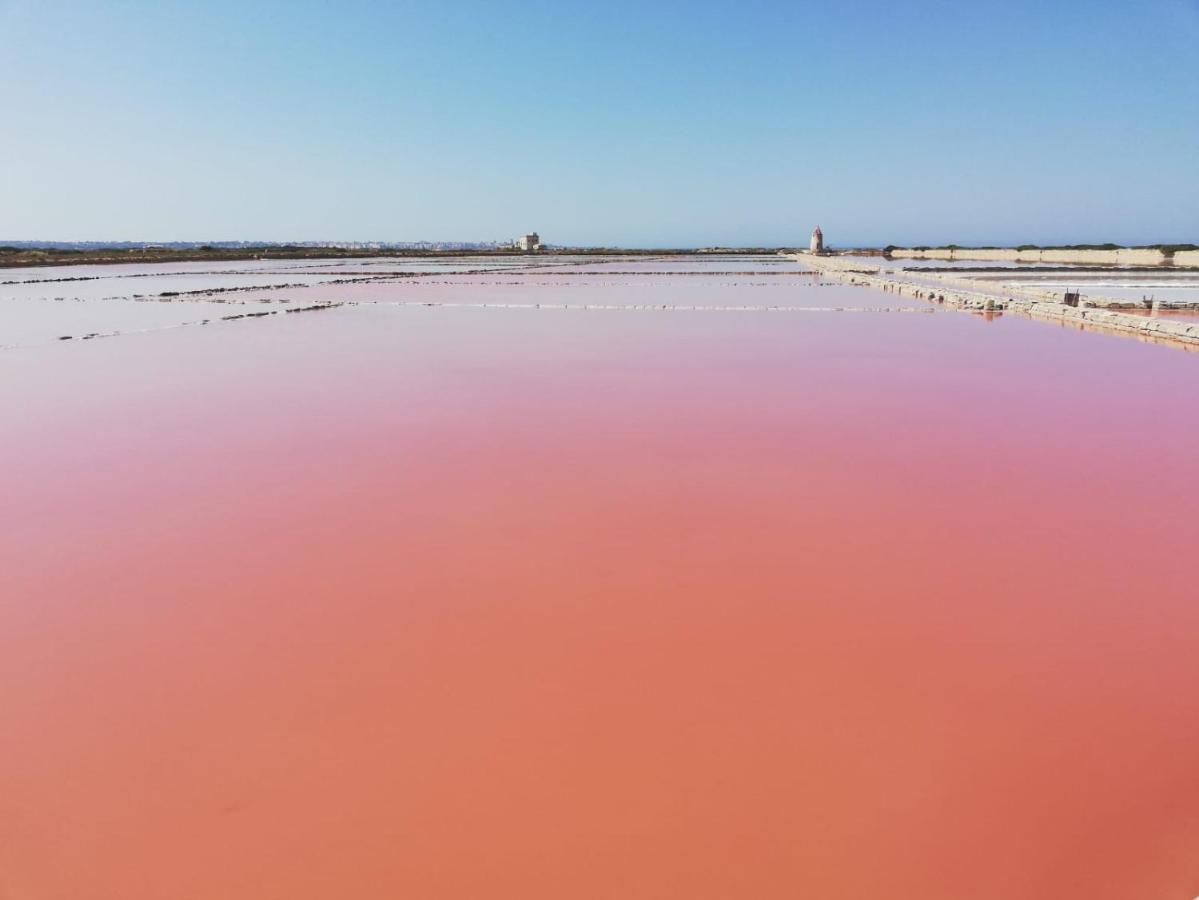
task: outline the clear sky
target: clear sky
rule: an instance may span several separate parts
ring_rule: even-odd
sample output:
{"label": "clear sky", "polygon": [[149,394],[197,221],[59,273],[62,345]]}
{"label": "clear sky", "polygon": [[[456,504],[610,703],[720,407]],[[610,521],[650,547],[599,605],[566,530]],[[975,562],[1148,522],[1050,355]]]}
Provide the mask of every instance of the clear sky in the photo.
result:
{"label": "clear sky", "polygon": [[551,243],[624,246],[788,245],[821,223],[830,243],[1199,242],[1199,0],[944,2],[749,0],[734,2],[456,2],[170,2],[0,0],[0,239],[204,239],[490,240],[536,229]]}

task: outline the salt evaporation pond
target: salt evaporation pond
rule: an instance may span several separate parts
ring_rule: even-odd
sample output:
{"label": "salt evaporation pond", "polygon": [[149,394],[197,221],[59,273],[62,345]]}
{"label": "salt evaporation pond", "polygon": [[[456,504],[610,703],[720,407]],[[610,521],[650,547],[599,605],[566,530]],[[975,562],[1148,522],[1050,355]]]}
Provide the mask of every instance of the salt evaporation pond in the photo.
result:
{"label": "salt evaporation pond", "polygon": [[[1016,261],[1006,260],[954,260],[907,258],[892,258],[879,255],[847,255],[841,258],[860,262],[865,265],[887,269],[904,270],[940,269],[951,270],[963,269],[972,270],[998,269],[1003,270],[1031,270],[1047,268],[1064,268],[1067,264],[1057,263]],[[1078,269],[1087,268],[1079,264]]]}
{"label": "salt evaporation pond", "polygon": [[219,320],[223,317],[259,311],[240,308],[241,304],[235,305],[211,302],[168,302],[119,299],[91,301],[5,298],[0,301],[0,349],[30,346],[71,339],[87,339],[175,327]]}
{"label": "salt evaporation pond", "polygon": [[940,275],[969,279],[997,287],[1026,288],[1057,292],[1080,291],[1084,297],[1096,297],[1136,301],[1156,299],[1165,302],[1199,303],[1199,270],[1193,268],[1108,266],[1054,263],[999,261],[889,259],[883,257],[847,256],[842,259],[858,261],[865,267],[906,272],[912,282],[935,285]]}
{"label": "salt evaporation pond", "polygon": [[775,279],[741,275],[694,278],[667,274],[635,275],[623,272],[610,275],[564,273],[552,276],[543,273],[515,274],[511,273],[382,280],[360,283],[279,290],[249,291],[243,296],[247,301],[287,299],[298,304],[320,300],[358,303],[570,307],[602,309],[651,306],[672,309],[780,309],[858,310],[903,308],[928,313],[935,311],[924,302],[907,297],[882,296],[840,284],[820,283],[807,274],[801,278]]}
{"label": "salt evaporation pond", "polygon": [[1058,276],[1054,278],[1018,279],[1007,282],[1014,286],[1040,289],[1059,292],[1068,290],[1081,292],[1083,296],[1098,296],[1138,301],[1152,299],[1177,302],[1199,302],[1199,271],[1188,276],[1168,277],[1150,273],[1135,277],[1113,278],[1110,274],[1087,277]]}
{"label": "salt evaporation pond", "polygon": [[792,259],[777,255],[761,256],[674,256],[665,255],[646,257],[614,257],[582,260],[571,263],[531,268],[530,272],[597,272],[612,271],[646,273],[668,272],[690,274],[713,274],[733,272],[741,273],[803,271],[804,267]]}
{"label": "salt evaporation pond", "polygon": [[[856,292],[860,306],[895,307],[893,295],[790,277],[786,288],[718,287],[694,275],[643,289],[627,279],[570,288],[627,308],[640,291],[680,305],[697,291],[754,304],[764,291],[810,308],[806,313],[553,309],[556,284],[499,285],[536,308],[399,305],[385,302],[0,352],[0,894],[14,898],[122,900],[371,897],[458,898],[669,897],[1173,900],[1199,894],[1199,782],[1195,775],[1198,616],[1191,545],[1199,504],[1188,483],[1199,448],[1199,354],[1007,315],[814,312]],[[447,300],[487,291],[465,278],[426,289]]]}
{"label": "salt evaporation pond", "polygon": [[337,276],[291,272],[280,272],[272,274],[238,273],[139,275],[64,282],[42,280],[16,284],[0,284],[0,303],[13,299],[45,299],[94,300],[156,297],[165,294],[191,294],[203,291],[224,292],[252,287],[264,288],[278,285],[315,284],[328,283],[336,280]]}

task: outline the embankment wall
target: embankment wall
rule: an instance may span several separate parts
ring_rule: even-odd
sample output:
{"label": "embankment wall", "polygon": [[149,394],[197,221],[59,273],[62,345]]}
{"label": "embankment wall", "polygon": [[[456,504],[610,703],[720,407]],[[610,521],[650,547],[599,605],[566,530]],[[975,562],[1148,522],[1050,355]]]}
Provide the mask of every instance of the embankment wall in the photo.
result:
{"label": "embankment wall", "polygon": [[812,254],[806,251],[802,251],[794,256],[798,261],[808,263],[812,268],[822,271],[877,272],[881,269],[879,265],[869,263],[861,260],[829,255]]}
{"label": "embankment wall", "polygon": [[891,251],[892,258],[913,259],[997,261],[1108,265],[1166,265],[1170,264],[1199,266],[1199,251],[1186,251],[1174,254],[1172,258],[1161,250],[1144,248],[1126,248],[1114,250],[1078,250],[1064,249],[1018,250],[1014,248],[982,249],[955,248],[951,249],[940,248],[924,249],[899,248]]}

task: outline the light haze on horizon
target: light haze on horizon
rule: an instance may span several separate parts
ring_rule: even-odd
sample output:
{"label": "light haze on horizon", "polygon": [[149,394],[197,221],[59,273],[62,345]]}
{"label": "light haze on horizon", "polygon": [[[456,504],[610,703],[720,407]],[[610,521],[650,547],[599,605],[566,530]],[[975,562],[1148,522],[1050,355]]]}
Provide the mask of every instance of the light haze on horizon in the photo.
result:
{"label": "light haze on horizon", "polygon": [[955,243],[1199,242],[1199,0],[1151,0],[1141,3],[922,2],[905,5],[868,0],[847,6],[811,2],[542,4],[256,3],[43,2],[0,0],[0,96],[6,129],[0,148],[0,240],[493,240],[536,229],[552,244],[642,246],[799,245],[818,222],[832,245]]}

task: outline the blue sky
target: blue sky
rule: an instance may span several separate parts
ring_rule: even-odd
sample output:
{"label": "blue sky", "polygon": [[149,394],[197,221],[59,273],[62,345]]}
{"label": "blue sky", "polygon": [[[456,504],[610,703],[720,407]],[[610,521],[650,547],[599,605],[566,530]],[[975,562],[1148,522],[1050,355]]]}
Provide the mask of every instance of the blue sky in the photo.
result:
{"label": "blue sky", "polygon": [[319,2],[73,2],[0,0],[0,239],[207,239],[488,240],[537,229],[552,243],[625,246],[782,245],[799,242],[818,221],[832,244],[1199,241],[1199,0],[1123,2],[765,2],[447,3]]}

